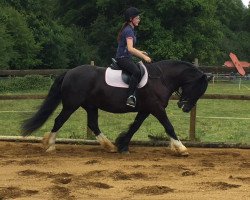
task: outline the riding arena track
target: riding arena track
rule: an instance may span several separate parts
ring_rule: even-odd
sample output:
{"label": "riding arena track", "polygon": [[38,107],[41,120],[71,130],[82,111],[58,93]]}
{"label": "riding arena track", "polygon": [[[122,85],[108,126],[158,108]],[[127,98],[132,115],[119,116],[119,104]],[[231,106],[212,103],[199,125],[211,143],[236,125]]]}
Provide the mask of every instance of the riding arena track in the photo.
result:
{"label": "riding arena track", "polygon": [[172,154],[167,147],[152,147],[130,146],[130,154],[109,153],[104,151],[100,146],[94,145],[82,145],[56,144],[57,149],[55,153],[46,153],[40,143],[0,142],[0,199],[20,199],[24,200],[35,199],[65,199],[69,200],[80,199],[105,199],[109,200],[116,199],[140,199],[147,200],[166,199],[170,200],[175,199],[209,199],[218,200],[225,199],[229,200],[233,199],[244,200],[250,199],[250,149],[216,148],[189,148],[189,157],[178,157]]}

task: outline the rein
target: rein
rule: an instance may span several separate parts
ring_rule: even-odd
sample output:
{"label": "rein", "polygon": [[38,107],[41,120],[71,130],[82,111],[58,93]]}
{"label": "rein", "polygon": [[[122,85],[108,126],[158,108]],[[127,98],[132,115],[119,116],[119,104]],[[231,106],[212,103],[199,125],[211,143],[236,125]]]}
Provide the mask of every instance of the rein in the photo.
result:
{"label": "rein", "polygon": [[[163,73],[160,67],[156,66],[154,68],[155,70],[156,68],[159,73],[160,74],[156,76],[152,76],[152,74],[149,74],[149,77],[152,79],[161,79],[162,84],[165,85],[166,88],[170,88],[169,87],[162,75]],[[181,93],[179,92],[179,88],[173,92],[179,97],[180,99],[181,97]]]}
{"label": "rein", "polygon": [[[167,84],[165,79],[164,79],[162,75],[163,75],[163,72],[161,68],[157,66],[154,66],[154,70],[155,68],[157,72],[156,75],[151,75],[153,74],[149,73],[149,78],[152,79],[161,79],[162,84],[167,88],[169,88],[168,84]],[[181,93],[179,92],[179,88],[175,91],[174,92],[179,98],[181,98]]]}
{"label": "rein", "polygon": [[[156,75],[152,75],[151,71],[150,73],[148,73],[149,74],[149,78],[153,79],[157,79],[161,78],[162,72],[161,68],[160,68],[157,66],[156,66],[152,69],[156,69],[157,73],[156,71]],[[148,71],[149,72],[149,68]]]}

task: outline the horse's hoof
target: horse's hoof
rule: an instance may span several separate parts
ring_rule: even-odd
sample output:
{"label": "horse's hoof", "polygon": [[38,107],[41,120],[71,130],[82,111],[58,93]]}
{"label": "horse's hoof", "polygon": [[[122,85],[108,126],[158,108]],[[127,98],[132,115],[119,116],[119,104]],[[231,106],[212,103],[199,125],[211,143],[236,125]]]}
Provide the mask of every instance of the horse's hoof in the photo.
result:
{"label": "horse's hoof", "polygon": [[117,148],[113,143],[108,140],[104,134],[101,133],[97,136],[96,137],[97,141],[100,143],[101,147],[107,151],[107,152],[111,152],[112,153],[117,152]]}
{"label": "horse's hoof", "polygon": [[48,149],[49,147],[49,145],[50,133],[45,133],[43,139],[42,138],[42,143],[45,149]]}
{"label": "horse's hoof", "polygon": [[105,143],[101,143],[102,148],[105,149],[106,152],[113,153],[117,152],[117,147],[110,142],[103,142]]}
{"label": "horse's hoof", "polygon": [[174,156],[181,157],[188,157],[189,155],[189,153],[187,152],[180,152],[171,150],[171,151]]}
{"label": "horse's hoof", "polygon": [[123,151],[118,153],[125,155],[129,155],[131,153],[128,151]]}
{"label": "horse's hoof", "polygon": [[182,156],[185,157],[189,155],[187,148],[180,142],[182,141],[171,139],[170,144],[170,148],[173,153],[174,151],[174,154],[178,156]]}
{"label": "horse's hoof", "polygon": [[122,154],[129,154],[129,150],[128,146],[123,147],[119,147],[118,145],[117,150],[118,152]]}
{"label": "horse's hoof", "polygon": [[[53,135],[49,132],[50,133],[45,133],[43,139],[42,138],[42,143],[44,148],[47,153],[55,152],[55,144],[53,140],[54,140]],[[52,143],[51,141],[52,139]]]}
{"label": "horse's hoof", "polygon": [[178,151],[179,155],[185,157],[189,156],[188,149],[184,146],[183,146],[179,148]]}
{"label": "horse's hoof", "polygon": [[189,154],[186,150],[186,152],[180,152],[180,156],[187,157],[189,156]]}
{"label": "horse's hoof", "polygon": [[189,154],[187,148],[183,146],[182,147],[178,147],[172,146],[170,148],[173,153],[177,156],[181,156],[185,157],[189,156]]}
{"label": "horse's hoof", "polygon": [[117,147],[113,145],[113,146],[106,150],[109,152],[112,153],[117,153]]}
{"label": "horse's hoof", "polygon": [[46,149],[46,153],[54,153],[56,149],[55,146],[56,145],[52,145],[50,146]]}

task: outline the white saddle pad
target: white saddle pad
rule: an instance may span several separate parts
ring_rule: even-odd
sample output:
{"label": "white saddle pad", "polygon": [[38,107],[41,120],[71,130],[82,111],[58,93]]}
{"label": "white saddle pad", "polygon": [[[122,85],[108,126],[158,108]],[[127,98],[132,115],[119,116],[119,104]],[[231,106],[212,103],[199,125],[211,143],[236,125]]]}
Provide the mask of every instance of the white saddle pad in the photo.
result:
{"label": "white saddle pad", "polygon": [[[106,70],[105,76],[105,80],[108,85],[115,87],[128,88],[129,86],[129,85],[123,82],[121,74],[122,74],[122,70],[114,70],[109,67]],[[148,80],[148,73],[146,67],[143,65],[142,65],[145,70],[145,73],[137,87],[140,88],[144,87],[146,84]]]}

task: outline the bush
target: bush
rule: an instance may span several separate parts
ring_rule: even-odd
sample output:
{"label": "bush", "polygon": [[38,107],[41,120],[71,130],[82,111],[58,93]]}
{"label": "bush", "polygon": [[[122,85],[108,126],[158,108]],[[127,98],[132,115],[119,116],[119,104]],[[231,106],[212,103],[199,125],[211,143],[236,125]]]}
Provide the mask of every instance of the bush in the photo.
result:
{"label": "bush", "polygon": [[12,77],[4,78],[0,79],[0,92],[19,92],[36,90],[37,91],[41,91],[48,90],[50,87],[53,81],[51,77],[46,77],[38,75],[28,75],[24,77]]}

